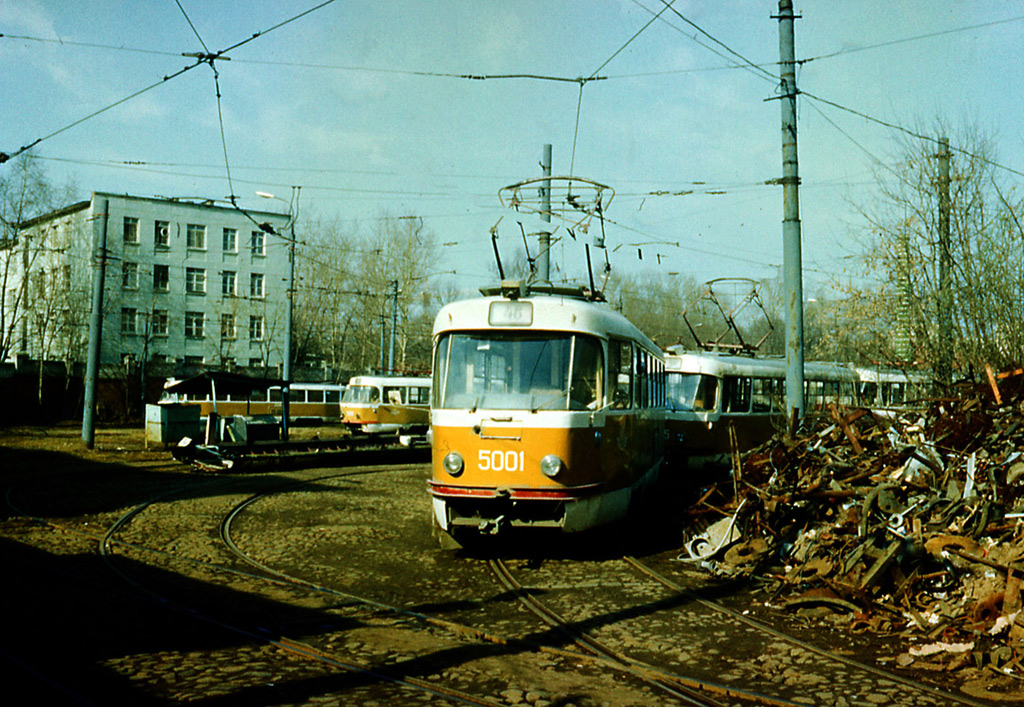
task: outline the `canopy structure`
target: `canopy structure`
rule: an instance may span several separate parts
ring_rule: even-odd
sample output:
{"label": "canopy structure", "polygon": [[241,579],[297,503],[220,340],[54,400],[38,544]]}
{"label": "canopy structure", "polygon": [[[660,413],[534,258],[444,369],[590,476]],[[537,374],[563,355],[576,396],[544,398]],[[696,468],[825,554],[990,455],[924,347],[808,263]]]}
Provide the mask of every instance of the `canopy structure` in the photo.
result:
{"label": "canopy structure", "polygon": [[165,383],[164,392],[171,395],[181,395],[190,394],[194,395],[210,393],[215,411],[217,398],[224,399],[225,395],[238,396],[251,396],[252,392],[263,391],[273,387],[283,387],[288,384],[282,379],[257,378],[234,373],[218,371],[207,371],[192,377]]}

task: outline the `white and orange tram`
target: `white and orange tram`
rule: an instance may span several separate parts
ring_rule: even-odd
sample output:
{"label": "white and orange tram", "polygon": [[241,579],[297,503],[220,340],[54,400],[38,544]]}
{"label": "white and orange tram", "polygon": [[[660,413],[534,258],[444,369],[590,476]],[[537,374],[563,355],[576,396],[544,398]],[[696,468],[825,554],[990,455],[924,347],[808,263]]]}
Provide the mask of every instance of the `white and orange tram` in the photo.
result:
{"label": "white and orange tram", "polygon": [[372,375],[360,375],[350,379],[341,400],[341,415],[343,423],[367,433],[425,434],[429,425],[429,399],[431,378],[423,376]]}
{"label": "white and orange tram", "polygon": [[429,485],[436,525],[457,540],[517,527],[555,528],[565,532],[581,531],[624,517],[635,499],[656,481],[663,454],[664,366],[660,349],[629,321],[581,288],[542,286],[526,291],[505,282],[502,288],[483,291],[484,297],[448,304],[436,316],[433,333],[434,361],[431,410],[432,474]]}

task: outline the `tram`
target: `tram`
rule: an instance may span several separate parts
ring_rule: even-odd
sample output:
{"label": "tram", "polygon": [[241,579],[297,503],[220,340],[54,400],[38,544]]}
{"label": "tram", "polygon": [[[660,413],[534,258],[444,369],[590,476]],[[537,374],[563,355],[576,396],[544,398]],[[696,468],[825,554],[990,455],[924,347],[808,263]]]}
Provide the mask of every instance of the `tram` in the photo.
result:
{"label": "tram", "polygon": [[[216,400],[211,392],[164,395],[164,401],[192,403],[200,406],[202,417],[206,417],[212,412],[216,412],[220,417],[269,415],[278,417],[282,416],[282,389],[277,385],[264,390],[256,389],[240,394],[218,392]],[[340,402],[346,386],[332,383],[292,383],[289,387],[289,419],[296,422],[338,422],[341,416]],[[164,387],[173,387],[177,381],[169,378]]]}
{"label": "tram", "polygon": [[429,485],[435,524],[455,540],[503,532],[510,528],[551,528],[570,534],[623,518],[637,499],[656,481],[663,454],[665,377],[663,353],[647,336],[588,289],[542,285],[529,288],[505,281],[502,287],[482,290],[483,297],[447,304],[436,317],[433,332],[434,363],[431,405],[432,473]]}
{"label": "tram", "polygon": [[404,435],[426,434],[429,424],[429,402],[431,379],[427,376],[362,375],[351,378],[341,401],[342,423],[370,434],[393,433]]}
{"label": "tram", "polygon": [[[786,362],[780,358],[756,358],[707,352],[691,352],[672,346],[666,354],[668,401],[666,420],[669,450],[673,458],[680,457],[696,463],[721,460],[733,449],[744,451],[765,442],[785,426]],[[804,401],[806,411],[820,411],[832,404],[842,407],[862,406],[877,411],[904,404],[923,392],[927,376],[890,369],[860,367],[828,362],[806,362],[804,366]]]}

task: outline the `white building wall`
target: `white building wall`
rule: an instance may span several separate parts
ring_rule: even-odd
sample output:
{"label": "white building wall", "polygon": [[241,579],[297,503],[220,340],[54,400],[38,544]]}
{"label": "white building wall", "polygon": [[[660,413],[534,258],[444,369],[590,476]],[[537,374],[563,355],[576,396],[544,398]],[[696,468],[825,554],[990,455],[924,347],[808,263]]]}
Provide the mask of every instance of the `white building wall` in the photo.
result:
{"label": "white building wall", "polygon": [[[87,292],[85,324],[91,304],[91,252],[106,227],[107,256],[104,297],[102,364],[121,364],[128,355],[136,361],[182,362],[216,368],[257,365],[276,367],[282,363],[288,266],[287,259],[288,242],[283,238],[261,231],[257,223],[269,223],[281,234],[289,221],[286,215],[267,212],[248,212],[252,220],[235,208],[98,192],[93,194],[87,207],[69,216],[36,219],[30,233],[61,232],[67,241],[60,256],[76,288]],[[222,315],[234,316],[234,335],[222,336]],[[234,273],[235,291],[224,293],[222,284],[225,273]],[[262,292],[250,289],[253,275],[262,280]],[[262,338],[257,326],[250,332],[250,318],[262,319]],[[225,242],[225,229],[234,230],[234,247]],[[190,225],[194,236],[189,243]]]}

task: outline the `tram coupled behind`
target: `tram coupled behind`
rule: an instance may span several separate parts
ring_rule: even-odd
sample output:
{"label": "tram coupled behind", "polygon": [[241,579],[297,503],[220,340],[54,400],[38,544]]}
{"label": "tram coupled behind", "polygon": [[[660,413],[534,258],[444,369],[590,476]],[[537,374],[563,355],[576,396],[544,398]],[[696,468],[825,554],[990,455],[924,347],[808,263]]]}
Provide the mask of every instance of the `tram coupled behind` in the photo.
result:
{"label": "tram coupled behind", "polygon": [[553,528],[570,534],[623,518],[634,501],[656,481],[663,453],[664,369],[661,351],[641,331],[606,304],[593,301],[582,288],[543,286],[524,293],[513,287],[484,290],[484,297],[448,304],[435,318],[433,388],[431,402],[432,474],[429,484],[436,526],[457,540],[513,528]]}

